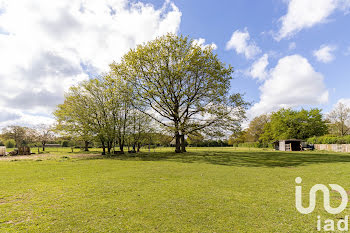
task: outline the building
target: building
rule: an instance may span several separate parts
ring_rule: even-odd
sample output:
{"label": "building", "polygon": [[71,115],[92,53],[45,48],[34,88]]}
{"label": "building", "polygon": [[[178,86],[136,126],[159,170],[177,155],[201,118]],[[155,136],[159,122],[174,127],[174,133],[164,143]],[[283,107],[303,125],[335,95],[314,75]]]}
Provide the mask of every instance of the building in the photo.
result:
{"label": "building", "polygon": [[283,151],[302,151],[303,149],[303,141],[298,139],[287,139],[289,140],[285,140],[275,141],[274,143],[274,147],[276,150]]}

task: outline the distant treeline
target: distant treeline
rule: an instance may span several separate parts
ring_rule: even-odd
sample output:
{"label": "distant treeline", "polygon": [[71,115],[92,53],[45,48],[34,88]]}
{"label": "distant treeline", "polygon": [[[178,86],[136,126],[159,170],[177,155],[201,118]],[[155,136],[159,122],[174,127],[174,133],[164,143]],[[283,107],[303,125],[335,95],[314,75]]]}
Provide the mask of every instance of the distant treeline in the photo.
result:
{"label": "distant treeline", "polygon": [[233,147],[237,147],[250,148],[273,148],[272,143],[268,143],[252,142],[248,142],[244,143],[239,143],[233,144]]}
{"label": "distant treeline", "polygon": [[227,140],[204,140],[199,142],[193,143],[192,144],[191,140],[189,146],[194,147],[229,147],[233,146],[231,144],[230,146]]}
{"label": "distant treeline", "polygon": [[254,118],[250,123],[249,127],[232,135],[231,136],[228,141],[230,145],[234,145],[242,147],[256,147],[260,148],[272,146],[273,141],[289,139],[300,139],[308,142],[312,144],[346,144],[350,143],[350,108],[339,102],[332,111],[326,115],[323,114],[321,109],[313,109],[307,110],[303,109],[299,110],[287,109],[281,109],[275,112],[268,114],[264,114]]}

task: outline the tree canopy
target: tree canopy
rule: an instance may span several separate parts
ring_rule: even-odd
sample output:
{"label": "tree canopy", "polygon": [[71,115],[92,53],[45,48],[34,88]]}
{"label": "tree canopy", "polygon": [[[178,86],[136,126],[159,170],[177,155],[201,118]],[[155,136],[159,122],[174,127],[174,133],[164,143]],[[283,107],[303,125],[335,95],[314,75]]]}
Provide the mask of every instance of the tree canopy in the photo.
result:
{"label": "tree canopy", "polygon": [[271,114],[270,121],[266,124],[264,128],[264,132],[261,136],[260,139],[265,142],[270,142],[275,140],[292,139],[306,139],[315,136],[321,136],[327,133],[328,129],[326,123],[322,115],[321,110],[316,108],[316,109],[307,110],[303,109],[302,110],[282,109],[278,111]]}
{"label": "tree canopy", "polygon": [[131,100],[132,95],[125,82],[115,77],[113,79],[109,74],[105,76],[82,82],[75,86],[71,87],[66,96],[64,103],[58,106],[54,114],[56,118],[57,122],[56,130],[84,141],[86,150],[89,143],[93,140],[98,140],[101,144],[103,149],[103,153],[111,153],[112,148],[118,143],[121,152],[123,152],[126,141],[132,140],[134,150],[140,147],[140,142],[149,128],[151,121],[145,116],[140,114],[138,110],[133,107],[137,105]]}
{"label": "tree canopy", "polygon": [[230,86],[232,78],[233,68],[222,63],[210,47],[202,48],[186,37],[169,34],[142,45],[128,52],[122,59],[121,63],[113,63],[111,67],[115,76],[124,78],[133,89],[133,99],[139,101],[144,108],[137,108],[162,125],[173,134],[176,140],[176,152],[185,152],[185,135],[189,135],[199,131],[214,132],[233,131],[239,128],[241,121],[244,117],[246,104],[239,93],[229,95]]}

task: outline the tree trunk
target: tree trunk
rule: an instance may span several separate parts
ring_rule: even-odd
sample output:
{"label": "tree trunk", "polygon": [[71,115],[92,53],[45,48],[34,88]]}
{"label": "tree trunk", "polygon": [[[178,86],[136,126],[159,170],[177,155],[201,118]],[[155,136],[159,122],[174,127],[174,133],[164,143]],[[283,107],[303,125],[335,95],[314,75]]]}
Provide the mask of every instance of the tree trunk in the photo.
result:
{"label": "tree trunk", "polygon": [[177,153],[181,153],[181,141],[180,143],[181,136],[178,131],[177,133],[176,131],[175,137],[176,145],[175,152]]}
{"label": "tree trunk", "polygon": [[180,137],[181,141],[181,151],[182,153],[186,152],[186,146],[185,135],[181,135]]}
{"label": "tree trunk", "polygon": [[103,150],[102,155],[105,155],[106,154],[106,150],[105,143],[104,141],[101,142]]}
{"label": "tree trunk", "polygon": [[121,140],[120,138],[118,139],[119,147],[121,152],[124,152],[124,140]]}
{"label": "tree trunk", "polygon": [[137,152],[140,152],[140,149],[141,145],[142,144],[138,143],[137,148]]}
{"label": "tree trunk", "polygon": [[107,142],[107,146],[108,154],[111,154],[112,142]]}
{"label": "tree trunk", "polygon": [[89,142],[87,141],[85,141],[85,151],[89,151],[88,145],[89,147]]}
{"label": "tree trunk", "polygon": [[42,143],[42,148],[44,152],[45,150],[45,143]]}

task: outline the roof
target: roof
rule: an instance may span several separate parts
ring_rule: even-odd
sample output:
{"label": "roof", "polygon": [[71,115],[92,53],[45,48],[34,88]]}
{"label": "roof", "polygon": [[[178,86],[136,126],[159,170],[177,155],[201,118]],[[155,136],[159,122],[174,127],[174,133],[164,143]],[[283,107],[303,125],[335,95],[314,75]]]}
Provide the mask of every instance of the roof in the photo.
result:
{"label": "roof", "polygon": [[281,141],[290,141],[301,142],[304,140],[298,139],[287,139],[285,140],[278,140]]}

